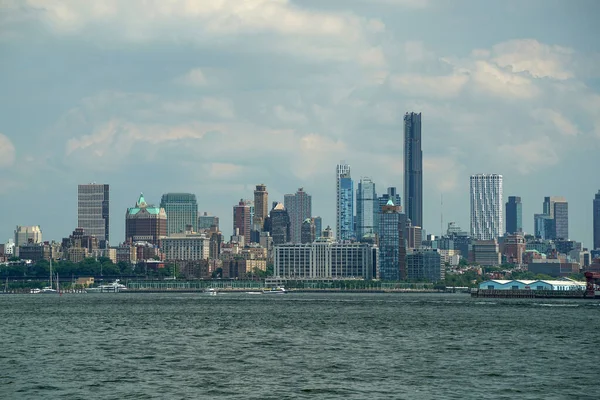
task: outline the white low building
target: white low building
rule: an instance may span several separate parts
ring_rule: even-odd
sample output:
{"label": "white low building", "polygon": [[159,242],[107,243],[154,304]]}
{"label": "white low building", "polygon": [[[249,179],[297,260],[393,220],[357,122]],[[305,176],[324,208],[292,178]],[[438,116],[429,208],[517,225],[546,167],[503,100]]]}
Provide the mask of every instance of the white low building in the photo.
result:
{"label": "white low building", "polygon": [[561,280],[490,280],[480,283],[479,289],[500,290],[546,290],[557,291],[580,290],[585,290],[586,286],[586,282],[580,282],[565,278]]}
{"label": "white low building", "polygon": [[366,243],[337,243],[322,237],[315,242],[304,244],[286,244],[275,246],[274,251],[274,271],[276,277],[288,279],[373,279],[377,277],[379,250],[377,246]]}
{"label": "white low building", "polygon": [[171,236],[161,238],[161,248],[166,260],[184,260],[188,261],[203,260],[209,259],[210,255],[209,250],[210,250],[209,239],[202,233],[191,233],[178,233],[170,235]]}

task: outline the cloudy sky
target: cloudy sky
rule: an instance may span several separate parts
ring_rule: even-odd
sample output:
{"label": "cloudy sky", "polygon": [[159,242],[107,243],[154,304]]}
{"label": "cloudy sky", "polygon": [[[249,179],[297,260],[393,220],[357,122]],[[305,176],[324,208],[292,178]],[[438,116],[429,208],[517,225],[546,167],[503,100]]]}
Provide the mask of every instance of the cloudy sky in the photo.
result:
{"label": "cloudy sky", "polygon": [[11,238],[15,225],[41,224],[45,239],[60,239],[76,228],[77,183],[95,182],[111,184],[111,243],[124,240],[124,213],[142,191],[149,202],[159,203],[162,192],[185,191],[197,194],[200,209],[220,216],[223,233],[231,235],[232,206],[241,198],[251,198],[254,184],[266,183],[272,201],[301,187],[313,195],[313,214],[323,216],[325,224],[335,224],[335,164],[342,159],[351,164],[353,177],[372,176],[380,193],[388,186],[402,187],[402,115],[407,111],[423,112],[424,190],[424,226],[430,234],[440,232],[442,193],[444,223],[455,220],[464,228],[469,228],[469,175],[475,173],[503,173],[505,194],[522,196],[525,231],[533,231],[533,213],[541,212],[543,196],[562,195],[570,202],[570,236],[590,246],[592,233],[592,197],[600,187],[600,53],[599,2],[594,0],[561,1],[553,0],[484,1],[476,0],[145,0],[0,0],[0,225],[0,240]]}

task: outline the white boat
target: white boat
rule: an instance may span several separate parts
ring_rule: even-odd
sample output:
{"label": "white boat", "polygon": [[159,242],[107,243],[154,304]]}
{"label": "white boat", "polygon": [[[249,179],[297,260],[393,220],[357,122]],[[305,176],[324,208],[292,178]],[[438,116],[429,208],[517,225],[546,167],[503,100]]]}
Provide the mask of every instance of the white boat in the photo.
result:
{"label": "white boat", "polygon": [[269,288],[263,289],[262,293],[265,294],[286,294],[287,292],[287,290],[283,287],[271,287],[273,288]]}
{"label": "white boat", "polygon": [[127,290],[127,287],[119,282],[119,280],[118,279],[113,282],[109,284],[102,285],[96,286],[98,287],[87,288],[86,291],[88,293],[116,293]]}
{"label": "white boat", "polygon": [[55,294],[59,293],[58,290],[59,288],[58,275],[57,273],[56,285],[57,289],[53,289],[53,281],[52,276],[53,278],[52,269],[52,258],[50,258],[50,262],[49,269],[50,273],[49,278],[49,286],[47,286],[41,289],[33,289],[32,288],[31,293],[40,294]]}
{"label": "white boat", "polygon": [[217,293],[217,289],[213,288],[208,288],[206,289],[205,289],[204,293],[212,296],[216,296],[218,292]]}

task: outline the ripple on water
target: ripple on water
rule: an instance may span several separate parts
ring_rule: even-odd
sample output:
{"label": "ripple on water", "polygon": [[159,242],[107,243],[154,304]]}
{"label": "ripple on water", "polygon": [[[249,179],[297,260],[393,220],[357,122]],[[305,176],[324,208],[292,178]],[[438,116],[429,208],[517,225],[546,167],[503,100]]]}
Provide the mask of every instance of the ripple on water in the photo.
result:
{"label": "ripple on water", "polygon": [[61,296],[60,301],[36,296],[0,296],[0,319],[11,333],[0,337],[0,398],[70,398],[93,399],[118,398],[142,399],[157,398],[241,398],[272,399],[295,398],[353,399],[376,398],[424,399],[435,398],[547,398],[550,385],[554,398],[585,398],[596,391],[593,380],[585,379],[576,371],[594,371],[597,363],[591,358],[582,356],[586,347],[596,345],[600,322],[588,314],[599,302],[514,300],[475,301],[466,295],[291,294],[281,299],[266,296],[232,295],[217,297],[161,294],[121,294],[113,296]]}

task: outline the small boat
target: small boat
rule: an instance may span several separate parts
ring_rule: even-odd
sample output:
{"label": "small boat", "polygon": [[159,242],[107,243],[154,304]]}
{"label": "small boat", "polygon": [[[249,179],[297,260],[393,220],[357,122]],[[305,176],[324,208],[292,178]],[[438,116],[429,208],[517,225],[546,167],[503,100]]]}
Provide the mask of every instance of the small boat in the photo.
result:
{"label": "small boat", "polygon": [[43,288],[37,292],[35,293],[46,294],[57,294],[58,292],[57,290],[52,288],[53,287],[48,286]]}
{"label": "small boat", "polygon": [[102,285],[95,287],[85,289],[87,293],[117,293],[122,291],[126,291],[128,289],[127,286],[123,285],[124,284],[119,283],[119,279],[118,279],[113,282],[109,284]]}
{"label": "small boat", "polygon": [[50,271],[49,280],[49,286],[47,286],[41,289],[33,289],[32,288],[31,293],[40,294],[57,294],[59,293],[58,289],[59,289],[58,275],[57,273],[55,282],[57,290],[53,288],[53,284],[52,263],[52,258],[50,258],[49,271]]}
{"label": "small boat", "polygon": [[263,289],[262,293],[265,294],[284,294],[288,293],[284,287],[271,287],[273,288],[269,288]]}
{"label": "small boat", "polygon": [[204,292],[204,293],[212,296],[216,296],[218,292],[217,293],[217,289],[213,288],[207,288]]}

